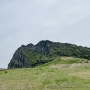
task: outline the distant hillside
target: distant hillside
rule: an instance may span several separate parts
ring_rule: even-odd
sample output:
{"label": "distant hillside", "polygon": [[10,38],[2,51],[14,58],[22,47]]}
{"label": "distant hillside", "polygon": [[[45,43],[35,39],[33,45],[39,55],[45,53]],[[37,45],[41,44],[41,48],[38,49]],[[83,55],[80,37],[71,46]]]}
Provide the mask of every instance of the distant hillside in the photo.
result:
{"label": "distant hillside", "polygon": [[19,48],[17,49],[12,58],[9,64],[8,63],[8,68],[21,68],[30,67],[34,67],[38,65],[46,63],[54,60],[56,57],[61,56],[70,56],[80,58],[84,58],[90,60],[90,48],[86,47],[78,46],[73,44],[65,43],[54,42],[47,40],[45,41],[41,41],[37,44],[36,45],[30,44],[26,45],[28,46],[23,45]]}
{"label": "distant hillside", "polygon": [[7,70],[4,68],[0,68],[0,71]]}

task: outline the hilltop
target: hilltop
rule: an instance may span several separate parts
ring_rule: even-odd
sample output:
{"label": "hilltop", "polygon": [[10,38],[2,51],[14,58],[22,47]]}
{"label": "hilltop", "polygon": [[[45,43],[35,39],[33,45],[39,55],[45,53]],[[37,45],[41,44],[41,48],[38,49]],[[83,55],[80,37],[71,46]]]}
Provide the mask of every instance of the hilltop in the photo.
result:
{"label": "hilltop", "polygon": [[57,42],[53,42],[48,40],[43,40],[41,41],[35,45],[34,45],[31,43],[25,46],[26,45],[23,45],[16,50],[9,64],[8,63],[8,68],[24,68],[33,67],[49,62],[53,61],[56,58],[60,56],[67,56],[71,57],[82,58],[90,60],[90,48],[86,47],[78,46],[74,44],[64,43]]}

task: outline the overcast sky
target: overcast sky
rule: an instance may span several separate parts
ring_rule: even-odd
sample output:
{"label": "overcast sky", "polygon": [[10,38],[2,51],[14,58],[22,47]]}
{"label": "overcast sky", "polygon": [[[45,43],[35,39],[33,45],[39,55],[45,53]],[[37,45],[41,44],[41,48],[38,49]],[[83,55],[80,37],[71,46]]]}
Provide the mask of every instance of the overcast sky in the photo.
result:
{"label": "overcast sky", "polygon": [[16,49],[22,45],[22,44],[26,44],[24,45],[31,43],[35,44],[41,40],[45,40],[47,39],[53,41],[61,42],[65,43],[66,42],[84,46],[86,46],[90,47],[90,0],[0,0],[0,42],[1,40],[0,49],[0,67],[6,68]]}

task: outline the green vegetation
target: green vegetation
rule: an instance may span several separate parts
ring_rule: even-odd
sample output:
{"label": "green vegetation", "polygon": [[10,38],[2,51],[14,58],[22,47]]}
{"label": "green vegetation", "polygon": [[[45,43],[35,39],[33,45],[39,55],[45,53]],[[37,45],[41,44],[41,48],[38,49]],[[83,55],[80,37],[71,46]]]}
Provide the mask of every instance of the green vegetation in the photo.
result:
{"label": "green vegetation", "polygon": [[90,61],[86,60],[87,59],[83,59],[68,57],[56,57],[52,62],[46,63],[33,68],[29,68],[15,69],[11,69],[7,70],[7,74],[6,71],[0,71],[0,90],[90,90]]}
{"label": "green vegetation", "polygon": [[48,62],[53,60],[47,56],[39,54],[39,53],[32,52],[24,50],[22,51],[23,53],[24,56],[25,54],[25,58],[26,56],[29,62],[29,66],[31,67],[34,67]]}
{"label": "green vegetation", "polygon": [[[24,68],[33,67],[43,64],[47,63],[51,61],[53,61],[59,57],[62,56],[66,56],[78,58],[82,58],[90,60],[90,48],[79,46],[72,44],[64,43],[54,42],[46,40],[47,41],[41,41],[37,44],[36,45],[30,44],[29,44],[26,46],[22,45],[21,47],[17,49],[12,58],[8,66],[8,68]],[[76,60],[78,61],[74,60],[70,60],[68,63],[70,64],[74,62],[82,62],[78,60]],[[64,61],[61,62],[64,63]]]}

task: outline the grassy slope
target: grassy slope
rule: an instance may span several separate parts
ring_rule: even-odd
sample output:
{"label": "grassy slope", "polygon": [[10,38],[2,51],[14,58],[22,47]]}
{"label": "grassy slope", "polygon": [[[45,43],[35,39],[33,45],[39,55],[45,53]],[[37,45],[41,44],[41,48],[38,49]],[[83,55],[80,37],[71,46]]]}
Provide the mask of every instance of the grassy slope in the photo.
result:
{"label": "grassy slope", "polygon": [[55,59],[55,61],[42,65],[38,66],[34,68],[30,68],[16,69],[7,70],[7,73],[4,72],[6,71],[0,71],[0,90],[90,90],[90,62],[86,63],[84,63],[88,61],[69,57],[67,58],[65,57],[61,58],[59,57]]}

